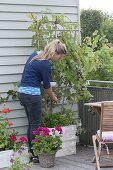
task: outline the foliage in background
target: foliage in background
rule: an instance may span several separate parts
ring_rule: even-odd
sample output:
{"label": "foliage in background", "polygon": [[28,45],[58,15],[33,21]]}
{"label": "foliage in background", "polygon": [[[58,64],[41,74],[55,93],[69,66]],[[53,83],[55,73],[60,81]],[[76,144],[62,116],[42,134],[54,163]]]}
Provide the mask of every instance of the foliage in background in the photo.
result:
{"label": "foliage in background", "polygon": [[98,30],[99,34],[102,36],[104,35],[108,41],[109,43],[113,43],[113,16],[106,13],[100,12],[102,11],[89,9],[87,10],[82,10],[81,13],[80,17],[81,23],[81,32],[82,40],[88,36],[91,37],[93,36],[93,32],[97,30]]}
{"label": "foliage in background", "polygon": [[82,40],[86,37],[88,37],[86,36],[92,37],[93,32],[96,30],[98,30],[100,34],[100,31],[102,23],[102,16],[100,11],[96,10],[89,9],[87,10],[82,10],[81,13],[80,17],[81,23],[81,34]]}
{"label": "foliage in background", "polygon": [[[108,43],[104,43],[104,37],[100,36],[98,33],[98,31],[94,31],[92,39],[91,37],[86,37],[82,45],[81,53],[84,57],[84,61],[81,56],[81,62],[84,74],[85,74],[86,79],[95,80],[109,81],[113,81],[113,75],[112,77],[113,71],[113,48],[108,48],[110,47],[106,44]],[[101,43],[101,48],[99,49],[97,48],[99,43],[100,45]]]}
{"label": "foliage in background", "polygon": [[113,44],[113,15],[109,15],[105,13],[103,13],[103,20],[101,28],[101,32],[105,35],[108,40],[108,42]]}

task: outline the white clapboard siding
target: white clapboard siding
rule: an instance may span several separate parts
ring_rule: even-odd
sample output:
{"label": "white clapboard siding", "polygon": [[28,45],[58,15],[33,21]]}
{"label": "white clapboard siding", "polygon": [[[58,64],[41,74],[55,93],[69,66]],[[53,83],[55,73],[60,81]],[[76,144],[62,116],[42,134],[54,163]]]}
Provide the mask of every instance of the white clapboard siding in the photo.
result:
{"label": "white clapboard siding", "polygon": [[11,119],[15,119],[15,115],[17,119],[18,118],[21,118],[19,117],[24,118],[26,117],[24,109],[21,109],[17,110],[12,110],[9,115],[8,113],[6,116],[6,118]]}
{"label": "white clapboard siding", "polygon": [[33,34],[33,33],[27,30],[0,30],[0,38],[8,39],[11,38],[20,39],[31,38]]}
{"label": "white clapboard siding", "polygon": [[0,0],[1,5],[2,4],[6,3],[4,4],[15,4],[19,5],[19,4],[23,5],[27,5],[31,6],[29,5],[41,6],[42,5],[46,7],[47,6],[58,6],[56,7],[61,6],[77,6],[78,2],[77,0],[69,0],[71,1],[67,0],[57,0],[57,2],[53,0],[40,0],[42,1],[38,0],[32,0],[34,1],[30,0],[25,1],[21,0]]}
{"label": "white clapboard siding", "polygon": [[[7,60],[8,61],[8,65],[16,65],[25,64],[26,60],[27,60],[28,56],[23,56],[19,55],[21,56],[16,55],[14,56],[15,55],[8,57],[10,56],[2,56],[0,57],[1,61],[0,62],[0,66],[2,66],[3,64],[3,66],[7,64]],[[8,60],[9,57],[9,62]]]}
{"label": "white clapboard siding", "polygon": [[18,46],[27,47],[31,47],[31,39],[16,39],[18,40],[12,39],[7,39],[7,42],[5,39],[1,38],[0,41],[0,47],[14,47]]}
{"label": "white clapboard siding", "polygon": [[[31,24],[28,22],[21,22],[7,21],[0,21],[0,30],[27,30],[29,25]],[[30,33],[30,35],[31,35],[31,34]],[[30,36],[30,38],[31,38],[31,37]]]}
{"label": "white clapboard siding", "polygon": [[[22,136],[26,136],[27,130],[27,125],[23,125],[25,126],[16,126],[15,129],[18,133],[18,137]],[[13,129],[13,128],[14,127],[10,128]]]}
{"label": "white clapboard siding", "polygon": [[[9,119],[12,123],[13,121],[13,126],[11,127],[15,127],[26,126],[28,123],[27,118],[26,117],[22,118],[21,117],[19,118]],[[16,116],[15,115],[15,117],[16,117]]]}
{"label": "white clapboard siding", "polygon": [[[43,13],[47,14],[49,18],[51,17],[50,12],[58,14],[62,13],[67,17],[65,17],[67,22],[76,22],[79,24],[80,20],[79,13],[79,0],[56,0],[58,1],[52,0],[24,0],[26,1],[20,0],[0,0],[0,95],[4,97],[7,95],[7,91],[15,89],[14,84],[16,82],[20,81],[22,72],[26,61],[29,56],[34,50],[34,49],[31,44],[32,42],[32,37],[33,33],[28,30],[28,28],[31,24],[32,22],[28,17],[28,13],[34,13],[40,17],[41,17],[42,13]],[[27,130],[27,124],[28,124],[25,112],[23,106],[21,106],[19,101],[18,100],[18,99],[14,101],[13,102],[11,97],[7,103],[6,102],[6,107],[9,107],[12,111],[8,115],[8,117],[14,124],[13,128],[18,131],[20,136],[21,135],[26,134]],[[3,104],[0,104],[0,111],[3,107]],[[76,107],[75,110],[77,109]]]}
{"label": "white clapboard siding", "polygon": [[[19,101],[12,101],[14,102],[10,101],[8,103],[7,101],[6,107],[8,107],[13,110],[14,108],[14,110],[17,109],[18,110],[19,109],[23,109],[23,106],[21,106]],[[0,111],[2,109],[4,105],[2,104],[0,104]],[[10,114],[10,113],[9,112],[9,114]]]}
{"label": "white clapboard siding", "polygon": [[[21,74],[17,73],[19,74],[6,75],[8,74],[4,75],[0,75],[0,84],[3,83],[4,84],[12,82],[12,83],[17,82],[21,79]],[[1,66],[0,65],[0,67],[1,67]]]}
{"label": "white clapboard siding", "polygon": [[64,6],[60,7],[62,6],[56,7],[58,6],[51,6],[53,5],[49,6],[35,5],[36,6],[32,5],[27,5],[26,3],[26,9],[24,5],[18,4],[19,5],[11,4],[1,4],[0,7],[0,11],[4,12],[5,11],[10,12],[14,11],[12,12],[17,12],[22,13],[20,12],[31,13],[39,13],[39,14],[44,11],[52,12],[53,11],[58,14],[58,13],[62,13],[63,10],[65,13],[66,14],[70,13],[75,14],[77,14],[77,8],[74,7],[76,6],[70,6],[72,7],[68,6]]}
{"label": "white clapboard siding", "polygon": [[[30,23],[31,19],[28,18],[26,13],[10,13],[6,12],[8,13],[2,12],[4,13],[0,13],[0,21],[7,21],[7,19],[10,21],[14,21],[12,20],[19,21],[29,21]],[[77,22],[77,18],[78,20],[77,15],[67,14],[64,15],[66,16],[65,19],[66,21]],[[51,19],[51,15],[49,14],[46,15],[49,17],[50,21]]]}
{"label": "white clapboard siding", "polygon": [[13,55],[28,55],[32,53],[33,52],[33,48],[29,47],[24,47],[26,48],[22,47],[14,47],[16,48],[5,47],[1,48],[0,46],[0,56],[5,56],[9,55],[9,60],[10,58],[10,56]]}
{"label": "white clapboard siding", "polygon": [[9,65],[5,66],[0,66],[0,75],[3,74],[8,74],[6,75],[10,74],[14,74],[13,73],[15,74],[18,73],[22,73],[23,71],[23,65],[14,65],[10,66]]}
{"label": "white clapboard siding", "polygon": [[[1,83],[0,86],[0,93],[3,93],[8,91],[9,90],[13,90],[14,88],[14,87],[13,83],[9,83],[5,84]],[[0,105],[1,105],[1,104],[0,103]]]}

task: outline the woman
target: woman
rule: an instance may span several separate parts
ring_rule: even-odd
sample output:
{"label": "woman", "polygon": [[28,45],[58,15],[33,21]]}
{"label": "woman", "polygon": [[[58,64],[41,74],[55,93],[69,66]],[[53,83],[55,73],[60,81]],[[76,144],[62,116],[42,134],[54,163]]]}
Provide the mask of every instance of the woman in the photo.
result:
{"label": "woman", "polygon": [[43,82],[43,86],[45,90],[45,91],[52,101],[53,101],[57,102],[58,100],[53,91],[50,83],[51,73],[51,66],[50,61],[55,62],[56,62],[63,58],[66,54],[66,48],[64,44],[59,41],[61,40],[56,39],[46,45],[44,51],[37,54],[36,52],[30,55],[25,65],[19,89],[18,90],[18,96],[21,102],[25,109],[26,114],[28,119],[28,129],[27,134],[29,146],[30,153],[31,152],[33,155],[31,147],[31,142],[34,138],[34,135],[31,133],[40,126],[41,120],[42,105],[41,104],[41,95],[40,88],[41,82]]}

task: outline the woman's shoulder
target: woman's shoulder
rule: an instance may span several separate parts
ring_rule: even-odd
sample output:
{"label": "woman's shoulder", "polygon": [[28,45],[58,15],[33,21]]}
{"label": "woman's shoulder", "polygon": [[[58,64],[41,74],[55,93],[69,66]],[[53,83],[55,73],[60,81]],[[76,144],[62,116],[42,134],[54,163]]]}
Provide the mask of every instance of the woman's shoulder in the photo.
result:
{"label": "woman's shoulder", "polygon": [[50,60],[47,60],[43,59],[45,60],[40,60],[38,61],[38,65],[37,65],[39,69],[43,71],[46,70],[51,70],[51,65],[49,61]]}
{"label": "woman's shoulder", "polygon": [[50,66],[51,65],[49,61],[50,60],[44,59],[39,59],[38,62],[39,60],[40,64],[45,65],[49,65]]}

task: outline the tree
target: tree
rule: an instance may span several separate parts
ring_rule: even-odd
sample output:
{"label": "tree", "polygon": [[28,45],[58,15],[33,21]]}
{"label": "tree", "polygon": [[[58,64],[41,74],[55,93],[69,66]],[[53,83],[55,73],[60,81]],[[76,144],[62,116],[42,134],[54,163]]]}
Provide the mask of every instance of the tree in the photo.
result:
{"label": "tree", "polygon": [[98,32],[101,36],[105,36],[107,40],[109,43],[113,43],[113,16],[106,13],[100,12],[102,11],[89,9],[87,10],[82,10],[81,13],[81,30],[82,42],[84,38],[88,36],[91,37],[93,37],[93,32],[96,30],[98,30]]}
{"label": "tree", "polygon": [[81,13],[80,17],[81,21],[81,32],[82,40],[86,37],[88,37],[86,36],[92,37],[93,32],[96,30],[98,30],[100,33],[102,22],[102,15],[100,11],[96,10],[89,9],[87,10],[82,10]]}
{"label": "tree", "polygon": [[113,16],[109,15],[105,13],[103,15],[103,20],[101,30],[104,35],[106,35],[106,39],[107,38],[109,43],[113,43]]}

